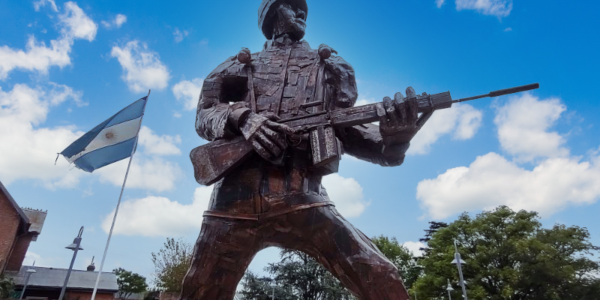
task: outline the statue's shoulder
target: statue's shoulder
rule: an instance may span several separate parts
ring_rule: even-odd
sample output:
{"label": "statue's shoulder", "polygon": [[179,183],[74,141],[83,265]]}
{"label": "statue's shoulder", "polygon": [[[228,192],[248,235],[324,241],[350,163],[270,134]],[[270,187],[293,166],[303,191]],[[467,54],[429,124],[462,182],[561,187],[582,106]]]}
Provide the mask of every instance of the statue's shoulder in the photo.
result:
{"label": "statue's shoulder", "polygon": [[[208,77],[227,76],[232,76],[236,75],[240,76],[243,75],[243,69],[245,65],[239,61],[237,55],[235,55],[228,58],[216,68],[212,71]],[[255,57],[258,57],[259,53],[252,53],[252,59],[255,59]]]}

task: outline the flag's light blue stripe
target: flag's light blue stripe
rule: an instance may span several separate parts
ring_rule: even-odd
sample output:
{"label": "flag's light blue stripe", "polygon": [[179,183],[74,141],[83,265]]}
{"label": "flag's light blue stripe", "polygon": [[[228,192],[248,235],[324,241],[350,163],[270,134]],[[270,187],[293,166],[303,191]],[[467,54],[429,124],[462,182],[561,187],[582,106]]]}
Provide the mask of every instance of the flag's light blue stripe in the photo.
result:
{"label": "flag's light blue stripe", "polygon": [[110,118],[103,122],[74,142],[64,150],[60,154],[68,158],[70,158],[79,153],[85,150],[88,144],[97,137],[97,136],[104,128],[122,123],[134,119],[141,117],[143,113],[145,103],[148,97],[144,97],[126,107]]}
{"label": "flag's light blue stripe", "polygon": [[113,116],[111,121],[105,126],[108,127],[128,121],[134,119],[139,118],[142,116],[146,99],[147,98],[143,98],[138,100],[122,110]]}
{"label": "flag's light blue stripe", "polygon": [[135,141],[137,137],[125,141],[124,142],[107,147],[102,148],[86,154],[74,161],[74,164],[81,169],[88,172],[92,172],[97,169],[115,162],[119,161],[128,157],[132,154],[133,148],[135,145]]}

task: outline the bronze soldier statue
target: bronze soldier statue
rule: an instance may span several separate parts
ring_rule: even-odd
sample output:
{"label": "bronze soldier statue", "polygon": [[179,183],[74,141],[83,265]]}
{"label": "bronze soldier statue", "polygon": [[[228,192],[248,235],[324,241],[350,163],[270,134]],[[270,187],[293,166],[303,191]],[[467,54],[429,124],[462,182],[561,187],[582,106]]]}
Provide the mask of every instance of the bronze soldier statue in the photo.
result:
{"label": "bronze soldier statue", "polygon": [[376,105],[353,107],[358,97],[354,69],[325,44],[313,51],[304,39],[308,8],[306,0],[263,0],[259,10],[259,26],[268,41],[261,52],[252,54],[245,49],[216,68],[204,82],[198,106],[196,125],[197,134],[212,143],[193,150],[191,156],[198,182],[205,185],[216,184],[195,248],[192,262],[184,281],[181,299],[232,300],[238,284],[256,253],[271,246],[300,250],[314,257],[360,300],[405,300],[409,297],[396,268],[363,233],[354,227],[338,213],[321,184],[322,176],[336,172],[342,152],[385,167],[402,165],[410,141],[431,115],[434,109],[451,107],[452,101],[448,92],[436,95],[417,95],[409,86],[405,97],[400,93]]}
{"label": "bronze soldier statue", "polygon": [[[199,101],[196,125],[197,133],[206,140],[213,141],[243,136],[258,154],[243,162],[215,184],[213,194],[194,251],[192,263],[184,281],[181,299],[233,300],[237,285],[256,253],[271,246],[301,250],[314,257],[361,300],[403,300],[409,297],[396,268],[363,233],[354,227],[338,213],[321,184],[322,176],[336,171],[341,152],[384,166],[397,166],[402,164],[411,139],[425,122],[419,122],[416,100],[400,102],[386,98],[386,113],[379,125],[367,124],[333,130],[329,128],[313,134],[336,145],[333,157],[317,166],[313,163],[308,132],[298,134],[294,129],[277,121],[327,110],[352,107],[358,96],[354,71],[351,65],[338,56],[331,55],[334,50],[324,45],[314,51],[304,39],[308,7],[305,0],[263,0],[259,10],[259,26],[268,40],[260,53],[245,51],[221,64],[205,79]],[[413,88],[407,88],[407,97],[414,93]],[[301,136],[295,142],[290,136]]]}

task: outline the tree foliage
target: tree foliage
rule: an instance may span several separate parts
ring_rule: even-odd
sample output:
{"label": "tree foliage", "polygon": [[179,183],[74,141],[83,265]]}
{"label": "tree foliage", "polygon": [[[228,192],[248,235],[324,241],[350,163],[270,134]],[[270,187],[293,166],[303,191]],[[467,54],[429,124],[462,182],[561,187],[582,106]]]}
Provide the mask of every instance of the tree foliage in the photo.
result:
{"label": "tree foliage", "polygon": [[146,282],[146,278],[136,273],[131,272],[121,268],[118,268],[113,271],[117,277],[117,283],[119,287],[118,298],[126,298],[131,295],[135,293],[141,293],[145,292],[148,287]]}
{"label": "tree foliage", "polygon": [[162,248],[156,253],[152,252],[152,261],[155,267],[155,276],[154,283],[157,288],[166,292],[172,292],[177,293],[181,292],[183,280],[191,263],[192,253],[193,249],[191,245],[181,240],[176,240],[173,238],[167,238],[167,241],[164,243]]}
{"label": "tree foliage", "polygon": [[264,270],[272,275],[273,279],[264,277],[260,278],[248,271],[242,281],[243,289],[240,293],[243,299],[262,300],[270,299],[274,288],[275,294],[275,298],[279,300],[296,300],[300,299],[311,300],[347,300],[354,299],[348,291],[340,284],[338,280],[325,269],[314,259],[310,256],[302,252],[293,250],[282,250],[280,254],[281,258],[281,262],[269,264]]}
{"label": "tree foliage", "polygon": [[373,242],[378,248],[398,269],[400,275],[403,279],[404,283],[407,288],[411,288],[412,286],[419,276],[421,271],[418,266],[415,258],[410,250],[399,243],[396,238],[389,238],[384,236],[380,236],[372,239]]}
{"label": "tree foliage", "polygon": [[[429,223],[430,225],[428,229],[424,230],[426,233],[424,238],[419,239],[420,242],[427,244],[431,239],[434,234],[441,229],[444,228],[448,227],[448,223],[442,222],[430,221]],[[423,247],[418,250],[424,251],[423,252],[424,256],[425,256],[429,255],[430,251],[430,247]]]}
{"label": "tree foliage", "polygon": [[[461,215],[455,222],[433,234],[428,243],[431,252],[419,262],[423,266],[424,273],[412,288],[418,292],[419,298],[429,298],[444,297],[447,293],[444,288],[448,278],[454,283],[459,282],[456,266],[449,263],[453,260],[454,247],[453,242],[457,240],[462,258],[466,263],[463,268],[469,299],[508,299],[512,300],[531,299],[576,299],[580,300],[597,299],[600,294],[600,279],[595,275],[600,269],[600,264],[591,258],[600,248],[589,243],[590,235],[586,228],[557,225],[549,229],[542,229],[537,212],[520,211],[516,213],[504,205],[492,211],[486,211],[472,218],[466,213]],[[455,284],[454,298],[461,299],[460,288]]]}
{"label": "tree foliage", "polygon": [[243,289],[240,293],[242,299],[263,300],[271,300],[274,294],[275,299],[282,300],[293,300],[297,299],[291,292],[290,290],[275,282],[269,277],[259,277],[255,274],[249,271],[245,275],[242,283]]}
{"label": "tree foliage", "polygon": [[3,276],[5,275],[0,274],[0,299],[7,299],[11,297],[14,291],[14,283],[11,278],[7,278]]}

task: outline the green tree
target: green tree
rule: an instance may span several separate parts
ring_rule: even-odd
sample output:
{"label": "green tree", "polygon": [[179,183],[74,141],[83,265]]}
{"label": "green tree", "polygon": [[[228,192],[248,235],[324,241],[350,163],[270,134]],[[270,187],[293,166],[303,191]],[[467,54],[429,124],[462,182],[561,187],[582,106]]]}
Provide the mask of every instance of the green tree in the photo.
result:
{"label": "green tree", "polygon": [[292,294],[291,289],[284,288],[281,284],[278,284],[268,277],[259,277],[255,274],[249,271],[245,275],[242,283],[243,285],[243,289],[240,293],[242,299],[263,300],[271,300],[274,292],[276,300],[293,300],[298,299]]}
{"label": "green tree", "polygon": [[274,282],[269,278],[260,278],[249,272],[247,272],[242,283],[244,289],[240,292],[242,299],[263,300],[271,299],[272,290],[275,286],[275,297],[279,300],[295,300],[299,299],[310,300],[347,300],[354,299],[348,291],[340,284],[338,280],[309,255],[299,251],[283,249],[280,254],[282,260],[277,263],[272,263],[264,269],[274,278]]}
{"label": "green tree", "polygon": [[530,299],[539,300],[568,299],[589,300],[598,299],[600,288],[600,279],[593,275],[600,270],[600,264],[590,257],[600,249],[589,242],[590,235],[586,228],[557,225],[549,229],[542,228],[537,213],[522,210],[517,213],[504,205],[491,211],[485,211],[473,218],[464,212],[457,220],[433,235],[428,243],[430,254],[418,262],[424,267],[424,273],[413,286],[421,299],[445,297],[446,293],[445,286],[449,278],[454,285],[453,298],[460,299],[461,295],[456,267],[449,262],[453,260],[454,240],[458,241],[459,251],[464,261],[463,270],[469,299],[508,299],[513,300]]}
{"label": "green tree", "polygon": [[14,291],[14,283],[11,278],[7,278],[0,274],[0,299],[7,299],[11,297]]}
{"label": "green tree", "polygon": [[156,253],[152,252],[151,254],[153,263],[155,267],[155,276],[154,283],[156,287],[163,291],[177,293],[181,292],[183,280],[191,263],[192,252],[193,250],[192,246],[180,239],[176,240],[173,238],[167,238],[167,241],[164,243],[162,248]]}
{"label": "green tree", "polygon": [[148,287],[146,282],[146,278],[136,273],[131,272],[121,268],[118,268],[112,271],[117,275],[117,283],[119,288],[118,297],[121,298],[126,298],[132,294],[137,293],[142,293],[146,291]]}
{"label": "green tree", "polygon": [[403,280],[406,287],[410,289],[420,275],[421,271],[413,254],[410,250],[399,243],[396,238],[389,238],[384,236],[380,236],[372,239],[373,242],[379,249],[398,269],[399,273]]}
{"label": "green tree", "polygon": [[[420,239],[420,242],[427,244],[431,239],[434,234],[441,229],[444,228],[448,227],[448,223],[442,222],[430,221],[429,223],[430,225],[428,229],[424,230],[426,232],[425,237]],[[428,256],[430,252],[430,248],[426,247],[421,247],[423,248],[418,249],[422,251],[424,256]]]}

